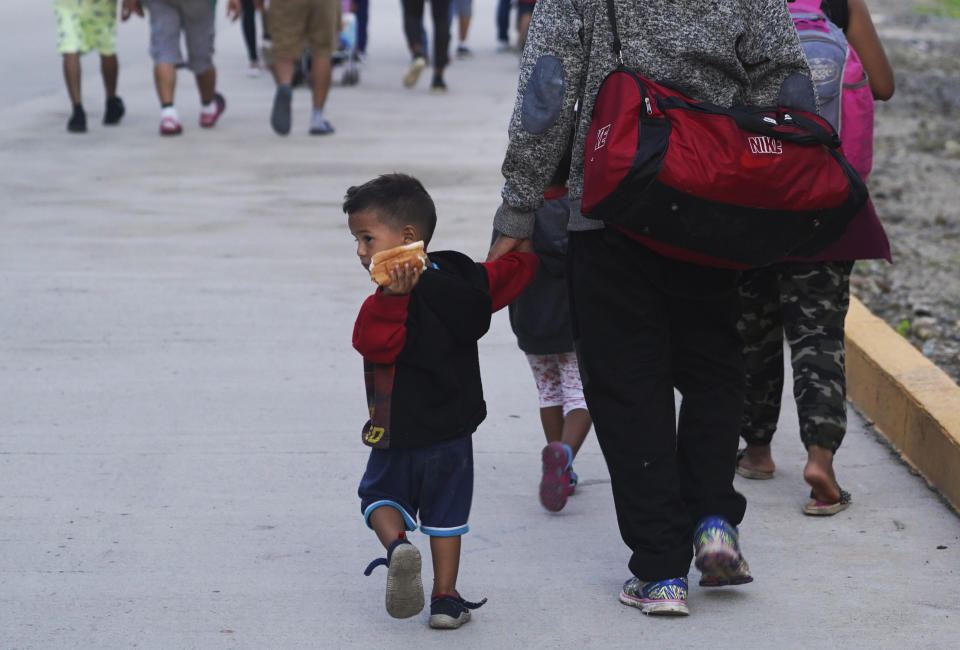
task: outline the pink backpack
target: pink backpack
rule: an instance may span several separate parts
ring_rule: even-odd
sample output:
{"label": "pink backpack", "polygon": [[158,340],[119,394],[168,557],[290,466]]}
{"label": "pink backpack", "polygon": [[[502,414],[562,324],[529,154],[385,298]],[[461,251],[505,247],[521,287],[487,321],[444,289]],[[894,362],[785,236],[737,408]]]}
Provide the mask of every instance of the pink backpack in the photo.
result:
{"label": "pink backpack", "polygon": [[872,169],[874,113],[874,101],[867,77],[857,53],[849,45],[841,28],[829,20],[820,8],[822,0],[789,0],[789,8],[810,66],[813,80],[819,98],[821,115],[833,125],[841,137],[843,154],[865,180]]}

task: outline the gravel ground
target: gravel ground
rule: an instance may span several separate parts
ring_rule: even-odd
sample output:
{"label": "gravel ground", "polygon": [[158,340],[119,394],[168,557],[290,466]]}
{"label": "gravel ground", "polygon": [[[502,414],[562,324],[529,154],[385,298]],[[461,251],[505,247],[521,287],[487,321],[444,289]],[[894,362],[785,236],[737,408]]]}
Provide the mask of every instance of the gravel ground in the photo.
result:
{"label": "gravel ground", "polygon": [[914,8],[922,3],[887,0],[867,0],[896,76],[896,93],[890,101],[877,104],[875,159],[869,185],[873,198],[890,240],[895,261],[892,265],[882,261],[858,261],[851,281],[853,293],[873,312],[897,330],[960,384],[960,120],[960,21],[919,15]]}

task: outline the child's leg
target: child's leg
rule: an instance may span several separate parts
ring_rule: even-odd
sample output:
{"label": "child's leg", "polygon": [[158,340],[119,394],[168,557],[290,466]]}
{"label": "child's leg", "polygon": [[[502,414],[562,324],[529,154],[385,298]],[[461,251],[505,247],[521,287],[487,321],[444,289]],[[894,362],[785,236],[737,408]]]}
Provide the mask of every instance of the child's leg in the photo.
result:
{"label": "child's leg", "polygon": [[400,512],[395,508],[391,506],[381,506],[372,511],[369,516],[369,523],[383,546],[387,548],[405,532],[406,528],[404,519]]}
{"label": "child's leg", "polygon": [[458,595],[456,588],[456,583],[458,575],[461,544],[461,536],[448,537],[430,536],[430,543],[434,573],[434,582],[432,592],[432,597],[444,594],[451,595]]}
{"label": "child's leg", "polygon": [[545,437],[548,444],[552,442],[558,442],[562,440],[565,426],[565,422],[561,405],[552,406],[541,407],[540,412],[540,417]]}
{"label": "child's leg", "polygon": [[561,442],[570,447],[573,456],[575,457],[583,443],[592,425],[592,420],[588,411],[584,408],[577,408],[569,412],[563,420],[562,435]]}
{"label": "child's leg", "polygon": [[67,53],[63,55],[63,73],[70,100],[73,105],[77,105],[82,104],[81,85],[81,78],[80,53]]}

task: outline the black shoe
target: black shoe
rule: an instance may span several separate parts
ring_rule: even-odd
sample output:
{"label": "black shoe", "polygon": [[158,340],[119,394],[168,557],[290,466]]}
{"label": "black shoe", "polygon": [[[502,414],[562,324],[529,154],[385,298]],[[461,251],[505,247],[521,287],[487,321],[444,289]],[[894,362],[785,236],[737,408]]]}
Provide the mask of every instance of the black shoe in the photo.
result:
{"label": "black shoe", "polygon": [[431,614],[429,620],[430,628],[449,629],[454,629],[458,628],[470,620],[470,610],[479,608],[486,603],[486,597],[478,603],[473,603],[466,601],[458,595],[449,595],[445,594],[431,597]]}
{"label": "black shoe", "polygon": [[103,121],[104,125],[114,125],[118,124],[125,113],[125,107],[123,101],[119,96],[106,99],[106,106]]}
{"label": "black shoe", "polygon": [[430,92],[434,94],[443,94],[447,92],[448,89],[441,75],[435,75],[431,85]]}
{"label": "black shoe", "polygon": [[424,594],[421,576],[422,561],[419,550],[408,541],[402,532],[400,537],[389,546],[386,558],[379,558],[371,562],[363,573],[368,577],[377,566],[386,565],[388,572],[386,586],[385,604],[388,614],[395,618],[408,618],[420,612],[424,606]]}
{"label": "black shoe", "polygon": [[75,133],[83,133],[87,131],[86,114],[82,107],[75,107],[72,115],[67,125],[67,131]]}

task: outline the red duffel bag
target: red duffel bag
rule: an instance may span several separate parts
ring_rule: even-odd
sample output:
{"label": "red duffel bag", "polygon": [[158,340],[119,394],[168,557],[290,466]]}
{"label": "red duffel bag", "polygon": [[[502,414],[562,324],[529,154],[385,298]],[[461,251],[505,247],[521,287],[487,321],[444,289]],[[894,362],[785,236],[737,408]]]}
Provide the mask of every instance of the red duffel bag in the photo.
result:
{"label": "red duffel bag", "polygon": [[839,151],[839,137],[827,121],[812,113],[781,107],[736,106],[731,108],[695,101],[621,66],[605,78],[598,94],[586,140],[582,210],[585,215],[615,225],[664,255],[705,265],[744,268],[766,265],[788,256],[816,255],[838,239],[869,197],[864,182]]}

